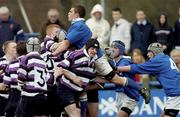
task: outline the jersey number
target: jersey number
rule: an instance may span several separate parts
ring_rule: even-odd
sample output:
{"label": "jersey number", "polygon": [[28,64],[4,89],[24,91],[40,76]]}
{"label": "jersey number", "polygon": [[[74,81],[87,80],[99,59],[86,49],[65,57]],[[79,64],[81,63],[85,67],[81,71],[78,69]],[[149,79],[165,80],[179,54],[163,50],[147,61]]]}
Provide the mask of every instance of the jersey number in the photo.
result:
{"label": "jersey number", "polygon": [[38,74],[38,78],[40,78],[38,82],[37,82],[39,86],[43,87],[45,84],[45,79],[43,77],[43,73],[44,75],[43,71],[39,70],[37,70]]}
{"label": "jersey number", "polygon": [[53,70],[54,68],[54,64],[52,63],[54,63],[52,59],[48,57],[46,61],[47,65],[47,69],[49,70]]}

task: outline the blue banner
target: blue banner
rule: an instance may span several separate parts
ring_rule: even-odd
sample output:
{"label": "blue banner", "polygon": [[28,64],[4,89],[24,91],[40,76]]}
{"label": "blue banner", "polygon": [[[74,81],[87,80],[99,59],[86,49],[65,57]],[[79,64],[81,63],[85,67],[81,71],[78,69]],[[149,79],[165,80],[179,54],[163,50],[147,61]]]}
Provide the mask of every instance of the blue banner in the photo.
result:
{"label": "blue banner", "polygon": [[[163,90],[159,89],[157,90],[151,90],[151,99],[150,104],[145,104],[143,99],[141,98],[139,102],[138,101],[138,105],[134,111],[133,110],[132,117],[159,117],[161,113],[164,108],[164,104],[166,100],[165,94],[164,94]],[[106,90],[102,91],[99,91],[99,117],[116,117],[117,110],[116,108],[115,99],[116,95],[115,91],[111,90]],[[180,117],[179,115],[178,117]]]}

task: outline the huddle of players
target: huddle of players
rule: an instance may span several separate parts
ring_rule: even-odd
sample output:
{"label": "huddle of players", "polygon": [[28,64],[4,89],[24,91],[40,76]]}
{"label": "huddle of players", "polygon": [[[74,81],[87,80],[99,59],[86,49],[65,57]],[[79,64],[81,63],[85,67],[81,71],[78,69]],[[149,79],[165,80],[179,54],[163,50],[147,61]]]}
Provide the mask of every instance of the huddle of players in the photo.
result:
{"label": "huddle of players", "polygon": [[[67,113],[69,117],[80,117],[80,113],[78,108],[78,104],[79,98],[82,92],[86,91],[87,86],[90,82],[99,83],[97,82],[111,82],[134,89],[140,92],[145,99],[146,103],[149,103],[150,97],[147,91],[139,86],[133,81],[125,77],[121,77],[115,74],[110,66],[107,62],[100,48],[99,42],[95,39],[89,39],[86,44],[84,48],[70,52],[68,51],[62,53],[57,56],[52,56],[53,49],[58,47],[59,42],[66,37],[59,36],[57,41],[57,36],[55,36],[59,30],[59,27],[53,24],[47,27],[46,31],[47,35],[44,40],[41,44],[38,38],[31,38],[26,42],[21,42],[17,43],[17,53],[18,57],[14,61],[9,61],[4,57],[0,59],[1,77],[1,84],[3,84],[1,90],[0,94],[4,92],[10,96],[4,100],[0,100],[1,105],[2,109],[1,116],[4,116],[5,112],[7,116],[12,117],[16,115],[16,117],[48,116],[49,115],[59,116],[60,112],[64,109]],[[98,70],[105,79],[101,81],[101,79],[93,80],[97,75]],[[108,67],[110,72],[105,73],[108,69]]]}

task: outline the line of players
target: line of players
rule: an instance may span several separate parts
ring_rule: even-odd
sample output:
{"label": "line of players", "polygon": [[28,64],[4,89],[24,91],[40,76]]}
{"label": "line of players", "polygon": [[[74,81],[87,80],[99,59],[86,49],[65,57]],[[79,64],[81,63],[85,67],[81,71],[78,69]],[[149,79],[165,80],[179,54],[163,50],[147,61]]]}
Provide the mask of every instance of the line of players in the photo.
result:
{"label": "line of players", "polygon": [[[88,84],[92,82],[101,86],[98,82],[102,82],[98,80],[93,80],[97,75],[98,66],[100,71],[102,72],[98,72],[107,80],[103,80],[103,82],[111,82],[132,88],[140,92],[145,98],[147,103],[149,102],[150,98],[148,93],[149,92],[139,86],[132,80],[128,79],[125,77],[121,77],[114,73],[112,69],[108,63],[104,62],[106,58],[104,57],[100,48],[99,42],[95,39],[89,39],[86,44],[84,48],[71,52],[67,51],[56,56],[52,56],[52,47],[59,45],[55,41],[55,36],[59,28],[57,25],[51,24],[53,25],[48,26],[46,31],[47,35],[44,40],[44,42],[40,44],[39,40],[36,38],[31,38],[26,42],[22,42],[16,43],[12,41],[5,42],[3,47],[5,53],[6,53],[4,57],[0,59],[1,75],[1,82],[0,86],[1,90],[0,94],[1,112],[2,116],[12,117],[16,115],[18,117],[48,116],[51,115],[55,116],[59,116],[60,112],[64,109],[67,113],[69,117],[80,117],[80,113],[78,107],[78,101],[81,93],[91,88]],[[107,73],[104,72],[104,68],[108,69],[109,66],[109,69]],[[18,56],[16,58],[16,50]],[[39,53],[40,48],[41,52]]]}
{"label": "line of players", "polygon": [[[62,31],[61,29],[59,33],[59,26],[54,24],[48,26],[46,30],[46,36],[44,40],[41,44],[37,38],[31,38],[26,42],[21,42],[17,43],[10,41],[4,43],[3,49],[6,55],[0,59],[0,70],[1,75],[0,92],[0,111],[2,116],[12,117],[16,115],[16,117],[53,116],[58,116],[62,110],[65,110],[69,117],[80,117],[79,103],[79,99],[84,93],[91,89],[95,89],[103,86],[99,83],[110,82],[117,84],[118,85],[117,92],[120,92],[122,89],[119,85],[123,86],[123,93],[119,93],[117,97],[118,111],[118,116],[129,116],[133,110],[138,100],[138,92],[142,95],[145,100],[145,103],[149,103],[150,99],[150,95],[148,90],[137,85],[133,78],[133,73],[149,73],[158,75],[158,80],[162,85],[168,98],[163,115],[163,117],[172,117],[176,116],[180,108],[179,99],[179,89],[180,75],[173,61],[167,56],[163,54],[162,46],[156,43],[149,46],[148,51],[149,51],[148,55],[151,59],[145,63],[140,65],[133,65],[128,58],[124,58],[122,57],[125,47],[123,43],[119,41],[114,41],[112,45],[113,47],[113,51],[109,51],[108,55],[113,56],[111,63],[112,68],[103,53],[98,41],[90,38],[92,36],[90,31],[84,23],[83,17],[84,15],[82,6],[72,7],[69,13],[69,19],[72,19],[72,24],[67,33],[64,37],[56,35],[61,35]],[[127,72],[122,74],[116,71]],[[91,116],[94,117],[98,115],[96,114]],[[95,114],[98,110],[94,110]],[[131,66],[125,66],[130,64]],[[95,98],[91,96],[90,98]],[[94,114],[93,112],[89,114]],[[74,48],[75,45],[76,51]]]}

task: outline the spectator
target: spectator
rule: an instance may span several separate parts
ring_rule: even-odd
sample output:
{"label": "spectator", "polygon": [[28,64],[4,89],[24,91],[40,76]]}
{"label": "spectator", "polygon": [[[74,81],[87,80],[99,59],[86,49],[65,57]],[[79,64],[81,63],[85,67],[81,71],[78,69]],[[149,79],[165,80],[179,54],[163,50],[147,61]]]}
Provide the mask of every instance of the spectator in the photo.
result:
{"label": "spectator", "polygon": [[180,70],[180,50],[178,49],[173,49],[170,53],[170,57],[172,58],[176,65],[179,70]]}
{"label": "spectator", "polygon": [[60,26],[60,28],[62,28],[63,30],[64,26],[63,24],[59,19],[59,13],[57,9],[49,9],[47,16],[48,20],[47,18],[47,21],[46,21],[41,25],[40,30],[40,41],[43,42],[44,37],[45,39],[46,33],[46,27],[51,24],[56,24]]}
{"label": "spectator", "polygon": [[97,38],[100,43],[100,45],[104,48],[108,46],[108,44],[110,33],[110,26],[107,20],[104,19],[103,16],[104,13],[103,8],[100,4],[96,4],[93,8],[91,12],[91,18],[86,21],[86,23],[91,30],[93,34],[93,38],[96,37],[97,37]]}
{"label": "spectator", "polygon": [[174,41],[172,42],[174,42],[173,46],[175,47],[176,46],[180,46],[180,6],[179,8],[179,12],[178,10],[179,16],[179,17],[175,23],[174,28]]}
{"label": "spectator", "polygon": [[153,25],[149,22],[146,20],[146,16],[144,12],[145,11],[139,10],[136,12],[136,16],[137,20],[135,23],[133,23],[131,30],[131,38],[132,36],[131,43],[131,52],[135,49],[137,48],[141,50],[144,56],[145,57],[146,57],[147,49],[148,45],[153,42]]}
{"label": "spectator", "polygon": [[[20,40],[24,40],[24,36],[23,29],[22,29],[20,24],[19,24],[15,21],[14,20],[12,16],[11,17],[9,9],[5,6],[2,6],[1,8],[0,6],[0,47],[2,47],[2,44],[6,41],[13,40],[17,41],[16,42]],[[0,50],[0,56],[1,58],[4,54],[1,48]],[[13,37],[15,36],[16,38]]]}
{"label": "spectator", "polygon": [[158,25],[155,29],[154,34],[155,32],[155,42],[161,43],[163,47],[164,51],[165,54],[169,54],[171,50],[172,46],[172,34],[173,36],[172,31],[172,26],[171,28],[168,24],[167,14],[162,12],[159,17],[158,20]]}
{"label": "spectator", "polygon": [[117,8],[116,8],[112,10],[112,16],[114,21],[114,25],[112,27],[111,32],[110,41],[109,45],[111,45],[111,43],[115,40],[119,40],[123,42],[124,43],[125,43],[126,48],[125,53],[127,54],[130,48],[130,42],[131,38],[130,33],[130,26],[129,22],[122,17],[122,14],[121,9]]}
{"label": "spectator", "polygon": [[[132,57],[131,55],[133,63],[138,64],[144,63],[145,61],[145,59],[140,49],[134,49],[132,53]],[[139,82],[143,83],[144,87],[149,88],[149,75],[147,74],[136,74],[135,77],[137,82]]]}

